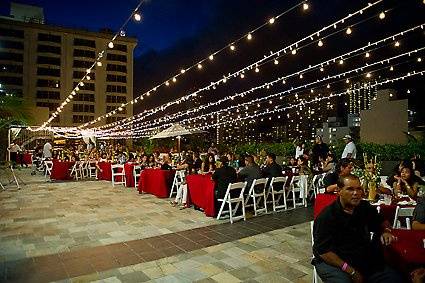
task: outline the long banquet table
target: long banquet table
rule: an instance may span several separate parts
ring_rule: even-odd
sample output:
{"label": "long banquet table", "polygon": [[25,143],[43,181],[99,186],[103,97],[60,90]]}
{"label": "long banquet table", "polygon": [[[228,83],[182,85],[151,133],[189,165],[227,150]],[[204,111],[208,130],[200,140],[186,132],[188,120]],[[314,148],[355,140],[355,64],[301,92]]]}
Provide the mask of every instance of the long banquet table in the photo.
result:
{"label": "long banquet table", "polygon": [[105,180],[110,181],[112,180],[112,176],[111,165],[113,165],[109,162],[98,162],[98,165],[101,171],[100,173],[99,171],[98,178],[100,180]]}
{"label": "long banquet table", "polygon": [[138,165],[137,164],[131,163],[125,163],[124,167],[126,182],[126,186],[129,187],[134,187],[134,176],[133,172],[134,166]]}
{"label": "long banquet table", "polygon": [[215,193],[214,195],[215,182],[211,178],[211,174],[205,175],[188,175],[186,178],[191,203],[204,210],[205,215],[211,217],[215,217]]}
{"label": "long banquet table", "polygon": [[70,175],[70,170],[75,163],[76,162],[70,161],[62,161],[54,159],[52,160],[53,164],[53,165],[50,177],[53,180],[69,180],[73,178]]}
{"label": "long banquet table", "polygon": [[139,179],[138,188],[139,194],[144,192],[152,194],[160,198],[167,198],[169,195],[171,185],[174,177],[175,171],[171,170],[151,169],[147,168],[142,171]]}

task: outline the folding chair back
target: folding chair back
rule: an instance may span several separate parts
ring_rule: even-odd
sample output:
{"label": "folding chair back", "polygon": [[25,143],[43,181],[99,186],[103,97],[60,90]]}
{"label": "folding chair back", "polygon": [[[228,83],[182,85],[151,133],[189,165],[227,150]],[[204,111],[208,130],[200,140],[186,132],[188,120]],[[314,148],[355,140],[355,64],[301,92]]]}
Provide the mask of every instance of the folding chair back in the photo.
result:
{"label": "folding chair back", "polygon": [[[218,200],[221,204],[219,212],[217,216],[217,220],[221,218],[222,214],[229,213],[230,221],[232,224],[234,220],[242,219],[246,220],[245,210],[244,193],[247,183],[248,182],[239,182],[237,183],[230,183],[226,191],[224,198]],[[235,216],[240,204],[242,207],[242,216]],[[228,210],[224,210],[225,204],[228,204]],[[232,206],[233,202],[236,204],[234,208]]]}
{"label": "folding chair back", "polygon": [[97,178],[97,172],[96,161],[89,161],[88,166],[88,177],[91,178]]}
{"label": "folding chair back", "polygon": [[403,207],[397,206],[393,223],[393,228],[401,228],[401,223],[399,219],[401,217],[405,218],[406,224],[406,229],[410,230],[411,229],[410,218],[412,218],[413,217],[414,207]]}
{"label": "folding chair back", "polygon": [[[273,211],[277,211],[277,209],[281,209],[282,208],[287,211],[286,194],[285,185],[288,179],[288,177],[273,177],[270,184],[272,197],[273,207]],[[282,197],[283,197],[283,204],[279,205],[279,203]]]}
{"label": "folding chair back", "polygon": [[[118,164],[114,164],[116,165],[111,165],[112,176],[111,181],[112,181],[112,185],[115,186],[115,184],[122,184],[124,187],[126,184],[124,166],[125,165]],[[115,177],[117,177],[122,180],[115,180]]]}
{"label": "folding chair back", "polygon": [[174,195],[172,194],[176,194],[178,189],[182,183],[183,181],[182,175],[183,176],[185,176],[185,170],[178,170],[177,172],[176,170],[174,177],[172,187],[170,191],[170,194],[169,196],[170,198]]}
{"label": "folding chair back", "polygon": [[51,161],[44,161],[45,169],[45,179],[47,179],[47,176],[50,176],[52,171],[53,166],[53,162]]}
{"label": "folding chair back", "polygon": [[133,167],[133,171],[134,183],[134,187],[137,188],[138,184],[138,180],[139,180],[142,169],[142,167],[138,165],[137,165]]}
{"label": "folding chair back", "polygon": [[[262,178],[260,179],[254,179],[248,193],[248,195],[245,201],[245,207],[247,207],[249,200],[252,199],[252,205],[248,205],[254,207],[254,214],[256,217],[258,212],[263,212],[267,213],[266,192],[266,187],[268,182],[268,178]],[[262,199],[263,201],[263,207],[259,209]]]}

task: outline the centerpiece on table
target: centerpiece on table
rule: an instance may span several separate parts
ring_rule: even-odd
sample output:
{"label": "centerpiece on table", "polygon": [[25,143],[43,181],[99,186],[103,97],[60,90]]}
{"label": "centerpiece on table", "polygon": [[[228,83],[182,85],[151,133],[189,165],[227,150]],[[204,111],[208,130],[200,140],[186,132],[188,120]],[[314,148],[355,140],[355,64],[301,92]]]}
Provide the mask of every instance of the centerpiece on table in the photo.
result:
{"label": "centerpiece on table", "polygon": [[362,186],[364,190],[365,194],[369,200],[375,200],[377,195],[377,189],[380,182],[380,174],[382,166],[381,162],[377,161],[377,157],[375,156],[369,159],[366,153],[364,153],[363,156],[364,168],[358,167],[354,168],[353,174],[359,177],[362,183]]}

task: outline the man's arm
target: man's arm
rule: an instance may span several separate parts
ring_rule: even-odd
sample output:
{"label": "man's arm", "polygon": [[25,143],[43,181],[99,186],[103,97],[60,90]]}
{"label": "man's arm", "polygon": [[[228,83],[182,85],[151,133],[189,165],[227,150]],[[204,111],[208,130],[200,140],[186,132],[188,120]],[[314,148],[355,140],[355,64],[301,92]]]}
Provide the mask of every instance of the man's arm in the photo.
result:
{"label": "man's arm", "polygon": [[415,230],[425,230],[425,222],[424,224],[419,222],[420,221],[413,221],[412,224],[412,229]]}

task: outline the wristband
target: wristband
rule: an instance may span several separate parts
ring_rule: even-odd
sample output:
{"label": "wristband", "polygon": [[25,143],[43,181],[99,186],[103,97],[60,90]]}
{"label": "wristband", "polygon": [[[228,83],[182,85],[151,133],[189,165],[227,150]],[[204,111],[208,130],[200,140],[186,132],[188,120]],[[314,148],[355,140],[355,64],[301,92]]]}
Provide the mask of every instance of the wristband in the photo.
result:
{"label": "wristband", "polygon": [[348,266],[347,262],[344,262],[341,268],[343,272],[344,271],[345,272]]}

